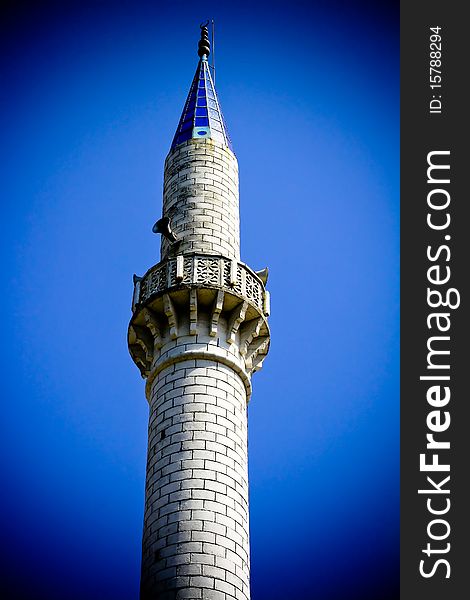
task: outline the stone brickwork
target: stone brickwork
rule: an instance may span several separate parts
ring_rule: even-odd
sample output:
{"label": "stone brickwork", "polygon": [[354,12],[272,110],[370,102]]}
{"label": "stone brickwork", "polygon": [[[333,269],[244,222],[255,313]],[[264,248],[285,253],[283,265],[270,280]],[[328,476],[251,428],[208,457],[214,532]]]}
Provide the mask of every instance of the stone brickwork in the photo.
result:
{"label": "stone brickwork", "polygon": [[145,517],[144,525],[142,598],[232,600],[249,598],[249,550],[246,395],[245,386],[239,375],[229,367],[214,360],[186,360],[170,365],[159,372],[151,386]]}
{"label": "stone brickwork", "polygon": [[[175,148],[168,156],[165,163],[163,201],[163,215],[170,218],[171,226],[179,241],[177,252],[184,254],[192,252],[220,255],[239,260],[240,254],[238,176],[238,166],[237,159],[227,146],[213,140],[195,140],[191,139]],[[171,246],[168,240],[162,237],[161,254],[162,260],[168,256]]]}
{"label": "stone brickwork", "polygon": [[251,395],[251,375],[261,367],[269,348],[269,295],[265,288],[265,279],[240,262],[239,237],[238,162],[229,148],[211,139],[191,139],[177,145],[167,158],[165,165],[163,216],[168,217],[177,239],[172,242],[162,235],[161,260],[141,277],[134,276],[133,313],[128,332],[129,351],[146,382],[146,395],[150,406],[141,585],[141,600],[250,600],[247,441],[247,403]]}

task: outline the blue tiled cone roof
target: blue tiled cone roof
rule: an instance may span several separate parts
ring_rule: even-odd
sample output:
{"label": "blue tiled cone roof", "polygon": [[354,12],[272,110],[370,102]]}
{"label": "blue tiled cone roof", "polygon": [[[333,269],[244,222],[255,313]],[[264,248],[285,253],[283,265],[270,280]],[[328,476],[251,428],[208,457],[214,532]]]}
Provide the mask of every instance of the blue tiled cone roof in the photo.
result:
{"label": "blue tiled cone roof", "polygon": [[204,55],[199,62],[171,147],[171,151],[179,144],[191,138],[200,139],[210,138],[225,144],[232,150],[232,145],[218,100],[214,84],[211,76],[207,59]]}

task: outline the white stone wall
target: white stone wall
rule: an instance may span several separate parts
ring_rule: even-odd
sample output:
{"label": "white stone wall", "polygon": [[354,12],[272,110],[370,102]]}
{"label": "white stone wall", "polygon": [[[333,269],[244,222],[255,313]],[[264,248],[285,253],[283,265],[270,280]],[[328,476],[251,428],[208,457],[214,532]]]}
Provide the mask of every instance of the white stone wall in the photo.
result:
{"label": "white stone wall", "polygon": [[[172,228],[180,242],[177,248],[177,254],[195,252],[220,255],[239,260],[240,254],[238,176],[238,165],[236,157],[226,146],[213,140],[196,140],[192,139],[178,146],[168,156],[165,162],[163,202],[163,215],[170,218]],[[162,260],[168,256],[169,251],[175,249],[176,245],[171,246],[166,238],[162,236],[161,253]]]}
{"label": "white stone wall", "polygon": [[[168,270],[165,282],[156,272],[150,283],[143,281],[149,306],[136,315],[129,336],[131,350],[145,355],[141,370],[147,379],[146,392],[150,407],[147,469],[142,562],[141,600],[250,600],[247,438],[247,400],[251,393],[251,378],[256,352],[267,351],[263,344],[270,338],[263,314],[262,298],[251,298],[253,275],[246,274],[241,265],[236,266],[233,283],[225,281],[232,274],[219,267],[225,262],[219,258],[217,272],[199,256],[195,267],[186,274],[189,257],[182,261],[181,285],[199,285],[188,293],[171,288],[173,260],[161,267]],[[165,166],[163,215],[169,217],[178,242],[171,244],[162,235],[161,260],[184,254],[217,255],[240,261],[239,238],[238,164],[234,154],[223,144],[209,140],[188,140],[167,156]],[[241,298],[230,297],[230,285]],[[162,292],[162,298],[151,299],[155,292]]]}
{"label": "white stone wall", "polygon": [[[246,389],[241,377],[230,367],[214,360],[197,360],[179,361],[164,368],[152,382],[150,398],[149,438],[144,525],[141,598],[147,600],[207,599],[212,600],[249,600],[249,547]],[[193,338],[194,345],[201,346],[201,342]]]}

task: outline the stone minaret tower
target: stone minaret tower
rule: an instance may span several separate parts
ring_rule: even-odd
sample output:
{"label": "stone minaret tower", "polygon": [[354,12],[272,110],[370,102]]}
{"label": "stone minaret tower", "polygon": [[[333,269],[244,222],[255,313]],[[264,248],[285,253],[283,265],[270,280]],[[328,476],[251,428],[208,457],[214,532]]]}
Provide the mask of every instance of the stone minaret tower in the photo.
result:
{"label": "stone minaret tower", "polygon": [[247,445],[247,403],[251,395],[251,374],[260,368],[269,348],[269,296],[265,288],[267,270],[256,273],[240,261],[238,167],[216,93],[207,59],[210,51],[207,27],[202,25],[198,53],[200,58],[174,139],[165,163],[162,218],[154,225],[154,232],[162,234],[161,260],[142,277],[134,276],[133,312],[128,333],[129,352],[146,380],[146,396],[150,406],[141,585],[141,600],[246,600],[250,599]]}

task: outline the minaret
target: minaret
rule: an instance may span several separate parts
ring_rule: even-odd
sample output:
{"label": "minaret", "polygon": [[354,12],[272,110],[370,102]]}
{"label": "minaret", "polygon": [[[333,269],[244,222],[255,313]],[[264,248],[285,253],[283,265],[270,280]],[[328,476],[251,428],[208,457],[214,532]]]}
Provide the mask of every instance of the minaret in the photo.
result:
{"label": "minaret", "polygon": [[146,380],[146,396],[150,406],[141,582],[141,600],[246,600],[250,599],[247,443],[247,403],[251,395],[251,374],[260,368],[269,348],[269,295],[265,288],[267,269],[257,273],[240,261],[238,167],[207,62],[210,49],[207,26],[202,26],[198,50],[199,62],[164,168],[163,215],[154,226],[154,232],[161,234],[161,260],[141,277],[134,276],[134,292],[128,336],[130,354]]}

